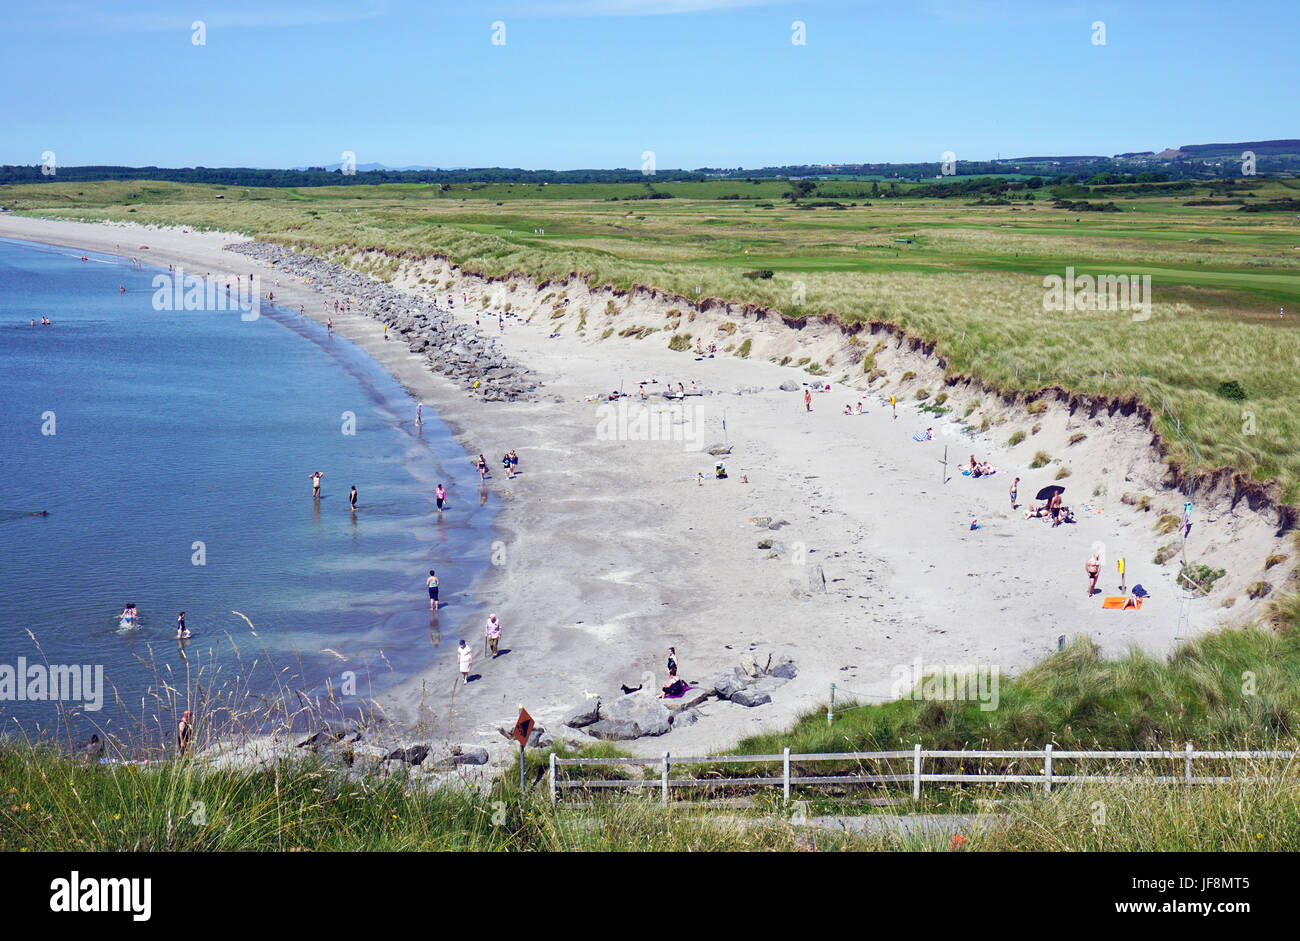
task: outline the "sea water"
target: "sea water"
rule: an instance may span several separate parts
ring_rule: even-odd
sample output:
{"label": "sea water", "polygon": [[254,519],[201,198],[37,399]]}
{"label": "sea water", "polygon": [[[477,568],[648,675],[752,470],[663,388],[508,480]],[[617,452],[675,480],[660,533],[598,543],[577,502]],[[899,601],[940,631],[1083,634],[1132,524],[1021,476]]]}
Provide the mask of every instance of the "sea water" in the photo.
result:
{"label": "sea water", "polygon": [[[262,304],[258,320],[243,320],[239,311],[155,311],[153,279],[160,271],[114,257],[0,239],[0,717],[6,730],[79,739],[96,727],[131,739],[153,729],[167,735],[180,708],[210,708],[237,690],[295,702],[333,690],[335,703],[356,704],[445,660],[461,627],[480,617],[470,588],[489,561],[494,501],[484,501],[468,458],[428,406],[417,428],[414,398],[357,347],[293,312]],[[17,672],[19,657],[36,678],[64,666],[101,666],[107,690],[100,710],[85,702],[33,698]],[[431,567],[440,578],[443,610],[432,618],[424,582]],[[439,481],[449,490],[448,511],[439,517],[432,494]],[[140,618],[128,628],[118,618],[127,602],[135,602]],[[176,617],[183,610],[193,639],[177,643]],[[323,471],[321,500],[313,500],[309,474]],[[348,509],[351,485],[359,490],[358,510]]]}

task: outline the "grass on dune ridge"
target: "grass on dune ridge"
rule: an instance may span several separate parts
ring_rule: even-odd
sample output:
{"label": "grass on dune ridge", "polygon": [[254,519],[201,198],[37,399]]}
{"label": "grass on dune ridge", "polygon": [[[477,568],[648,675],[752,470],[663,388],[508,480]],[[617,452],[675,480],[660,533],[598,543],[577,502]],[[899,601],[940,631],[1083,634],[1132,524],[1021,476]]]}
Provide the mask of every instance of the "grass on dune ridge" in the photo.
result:
{"label": "grass on dune ridge", "polygon": [[[433,784],[422,771],[381,772],[377,766],[348,767],[313,756],[286,759],[256,770],[209,766],[200,757],[141,766],[87,764],[43,743],[0,742],[0,850],[345,850],[598,851],[791,850],[798,840],[787,809],[769,797],[726,818],[680,799],[667,811],[646,795],[601,794],[552,807],[544,794],[548,750],[528,754],[528,793],[519,794],[517,764],[486,785]],[[1300,630],[1290,625],[1278,633],[1260,627],[1225,631],[1185,643],[1165,662],[1137,653],[1105,663],[1084,637],[1020,676],[1001,683],[999,708],[985,713],[974,703],[900,701],[842,712],[828,728],[824,708],[804,716],[789,733],[750,737],[728,752],[755,753],[900,749],[918,741],[928,748],[1040,748],[1049,740],[1064,748],[1179,749],[1186,740],[1201,748],[1295,749],[1294,723],[1300,714]],[[1232,776],[1227,783],[1189,788],[1155,783],[1153,768],[1128,785],[1070,785],[1048,794],[1022,786],[928,786],[919,808],[904,799],[880,812],[970,810],[987,799],[1003,825],[968,832],[968,850],[1289,850],[1300,835],[1300,762],[1205,763],[1197,772]],[[949,849],[946,837],[817,833],[818,849]],[[819,813],[862,813],[865,808],[823,790],[795,793]],[[772,767],[732,766],[729,774],[772,774]],[[602,744],[586,751],[588,757],[613,757],[618,749]],[[838,767],[824,762],[795,773],[835,773]],[[1062,760],[1057,774],[1082,770],[1081,763]],[[1012,763],[1006,770],[1033,770],[1034,762]],[[1294,623],[1296,604],[1277,613]],[[584,768],[583,777],[600,776],[600,768]],[[1105,806],[1105,821],[1097,823],[1098,802]],[[639,774],[626,766],[608,773]]]}

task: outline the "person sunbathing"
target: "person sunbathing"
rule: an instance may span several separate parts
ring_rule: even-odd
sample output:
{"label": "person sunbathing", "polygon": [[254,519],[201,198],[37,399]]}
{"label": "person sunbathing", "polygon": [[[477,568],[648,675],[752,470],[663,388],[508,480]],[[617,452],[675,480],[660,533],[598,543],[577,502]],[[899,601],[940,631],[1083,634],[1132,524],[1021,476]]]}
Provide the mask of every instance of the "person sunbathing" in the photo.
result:
{"label": "person sunbathing", "polygon": [[676,672],[674,671],[669,674],[670,683],[660,688],[663,690],[658,698],[674,698],[682,696],[686,690],[686,685],[682,680],[678,678]]}

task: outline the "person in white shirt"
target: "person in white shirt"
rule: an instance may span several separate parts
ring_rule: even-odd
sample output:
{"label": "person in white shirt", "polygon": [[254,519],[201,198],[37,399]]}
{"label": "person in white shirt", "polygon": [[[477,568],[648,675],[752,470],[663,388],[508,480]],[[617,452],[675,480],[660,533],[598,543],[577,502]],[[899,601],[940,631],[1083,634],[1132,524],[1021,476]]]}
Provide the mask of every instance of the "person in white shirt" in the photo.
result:
{"label": "person in white shirt", "polygon": [[485,635],[487,639],[492,658],[496,658],[498,654],[498,647],[501,635],[501,626],[495,614],[491,614],[485,625]]}
{"label": "person in white shirt", "polygon": [[465,641],[461,639],[457,652],[459,669],[461,678],[465,683],[469,683],[469,673],[473,658],[472,651],[467,645]]}

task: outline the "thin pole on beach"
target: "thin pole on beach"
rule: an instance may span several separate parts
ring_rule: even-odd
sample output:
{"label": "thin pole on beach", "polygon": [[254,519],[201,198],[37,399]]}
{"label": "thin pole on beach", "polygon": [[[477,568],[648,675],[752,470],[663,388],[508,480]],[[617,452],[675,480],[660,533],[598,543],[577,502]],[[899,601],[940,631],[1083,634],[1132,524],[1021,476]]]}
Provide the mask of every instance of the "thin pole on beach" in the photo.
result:
{"label": "thin pole on beach", "polygon": [[724,432],[724,447],[729,447],[729,443],[727,433],[727,429],[726,410],[724,407],[722,418],[722,428]]}
{"label": "thin pole on beach", "polygon": [[830,683],[830,697],[827,714],[828,727],[833,724],[834,707],[834,703],[836,687],[836,683]]}
{"label": "thin pole on beach", "polygon": [[948,446],[945,444],[944,452],[944,456],[941,462],[942,467],[941,470],[941,483],[946,484],[948,478],[947,475],[948,453]]}

